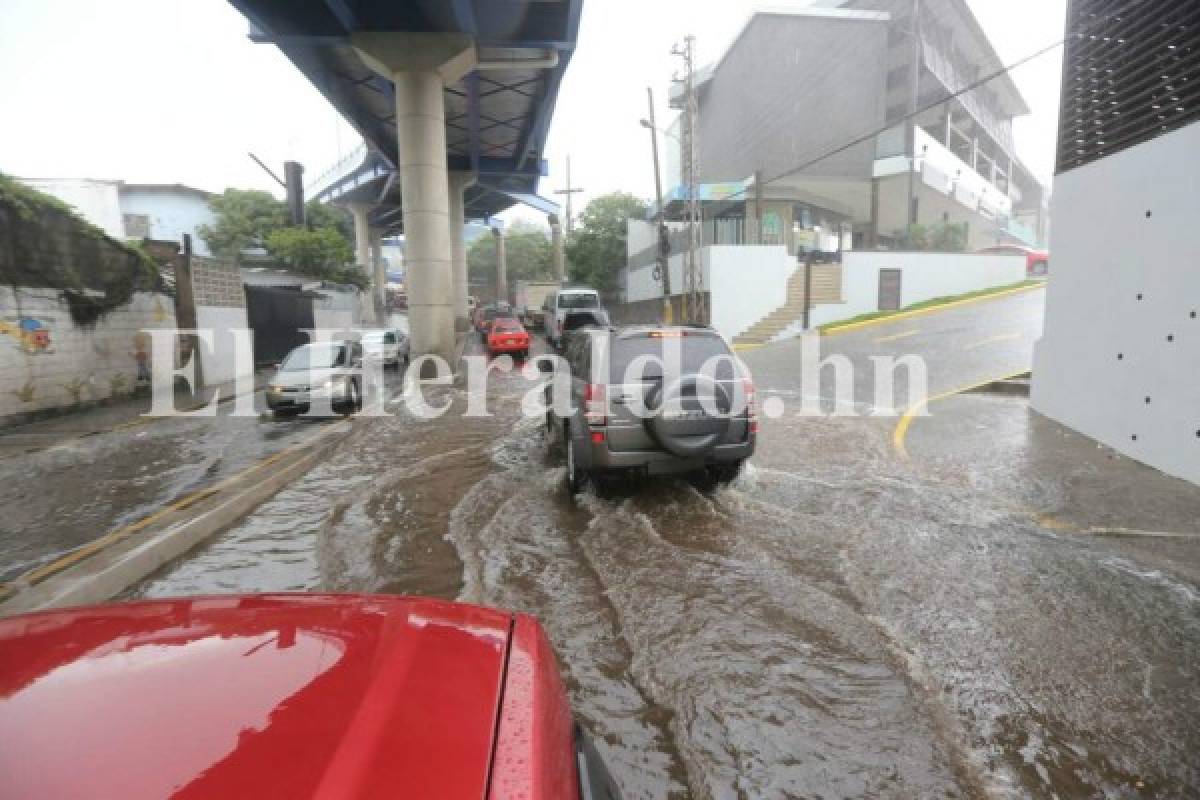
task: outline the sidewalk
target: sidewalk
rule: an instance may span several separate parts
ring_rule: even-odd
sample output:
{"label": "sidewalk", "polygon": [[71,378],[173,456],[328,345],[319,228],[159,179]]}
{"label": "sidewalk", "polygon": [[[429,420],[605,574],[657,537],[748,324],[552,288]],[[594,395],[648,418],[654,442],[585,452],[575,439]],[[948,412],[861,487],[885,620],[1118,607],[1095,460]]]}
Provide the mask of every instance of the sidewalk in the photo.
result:
{"label": "sidewalk", "polygon": [[[0,458],[42,450],[70,440],[154,422],[154,418],[142,416],[150,410],[151,400],[149,393],[145,392],[128,398],[75,411],[65,410],[59,414],[29,423],[0,429]],[[215,393],[219,392],[221,404],[232,401],[235,397],[235,382],[227,382],[193,393],[189,391],[175,391],[175,409],[183,410],[200,407],[210,402]],[[254,392],[261,391],[269,376],[269,370],[257,370],[254,376]]]}

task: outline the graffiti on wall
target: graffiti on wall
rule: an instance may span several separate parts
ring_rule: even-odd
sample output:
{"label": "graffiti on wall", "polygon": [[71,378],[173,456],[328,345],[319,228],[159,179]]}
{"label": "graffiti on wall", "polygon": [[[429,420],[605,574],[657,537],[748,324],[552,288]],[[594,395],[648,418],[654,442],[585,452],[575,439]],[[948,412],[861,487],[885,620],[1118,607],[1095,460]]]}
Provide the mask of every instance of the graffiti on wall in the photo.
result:
{"label": "graffiti on wall", "polygon": [[0,319],[0,336],[8,337],[26,353],[31,354],[54,353],[51,337],[51,330],[48,321],[32,317],[21,316]]}

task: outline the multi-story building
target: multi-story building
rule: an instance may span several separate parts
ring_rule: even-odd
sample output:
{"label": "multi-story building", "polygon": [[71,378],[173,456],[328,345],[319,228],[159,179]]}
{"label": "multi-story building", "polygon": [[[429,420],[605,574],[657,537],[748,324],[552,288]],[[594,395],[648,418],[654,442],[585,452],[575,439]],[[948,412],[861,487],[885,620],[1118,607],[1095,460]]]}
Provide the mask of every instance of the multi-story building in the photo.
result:
{"label": "multi-story building", "polygon": [[[706,243],[755,241],[788,245],[790,251],[859,249],[895,245],[910,221],[927,227],[940,222],[965,223],[971,249],[1002,243],[1042,244],[1047,226],[1047,190],[1019,159],[1013,141],[1012,120],[1030,111],[965,0],[825,0],[807,8],[755,12],[714,66],[696,72],[698,173],[703,189]],[[668,135],[668,186],[678,185],[678,143]],[[967,92],[958,92],[995,72],[999,76]],[[671,195],[676,201],[686,195],[678,188]],[[760,189],[753,188],[755,175],[764,181]]]}

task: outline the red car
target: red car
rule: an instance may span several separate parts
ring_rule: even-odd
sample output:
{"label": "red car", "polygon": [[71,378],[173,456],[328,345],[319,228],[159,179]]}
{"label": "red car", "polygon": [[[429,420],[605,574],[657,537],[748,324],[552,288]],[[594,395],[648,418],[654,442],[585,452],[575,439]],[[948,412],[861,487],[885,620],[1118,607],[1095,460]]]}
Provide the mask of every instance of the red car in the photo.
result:
{"label": "red car", "polygon": [[1049,252],[1019,245],[996,245],[978,250],[979,253],[986,253],[1022,255],[1026,258],[1027,275],[1031,277],[1044,276],[1048,274]]}
{"label": "red car", "polygon": [[536,620],[525,615],[428,599],[356,595],[263,595],[190,598],[35,613],[0,620],[0,794],[5,798],[437,798],[441,800],[596,798],[618,797],[593,745],[573,724],[551,646]]}
{"label": "red car", "polygon": [[487,331],[487,347],[490,354],[509,353],[525,359],[528,355],[530,346],[530,336],[519,320],[511,317],[498,317],[491,324]]}

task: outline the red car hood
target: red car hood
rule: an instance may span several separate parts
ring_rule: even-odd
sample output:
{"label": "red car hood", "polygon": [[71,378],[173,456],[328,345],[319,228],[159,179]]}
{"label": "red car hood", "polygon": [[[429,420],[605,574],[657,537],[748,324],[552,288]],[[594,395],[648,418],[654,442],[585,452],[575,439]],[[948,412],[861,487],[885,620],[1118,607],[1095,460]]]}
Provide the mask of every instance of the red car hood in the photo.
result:
{"label": "red car hood", "polygon": [[423,599],[316,595],[268,595],[147,602],[36,614],[0,620],[0,766],[4,798],[308,798],[482,798],[486,793],[506,651],[514,619],[504,612]]}

